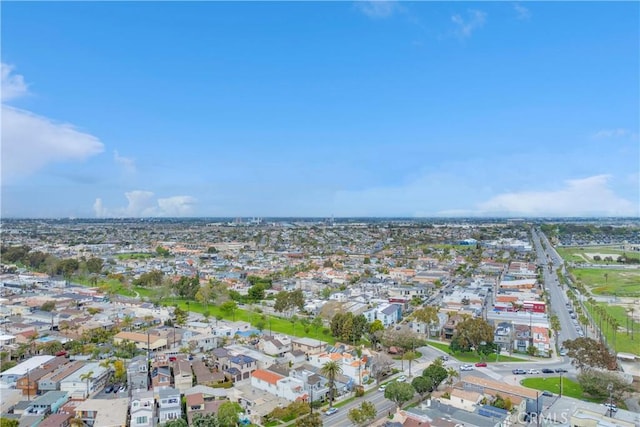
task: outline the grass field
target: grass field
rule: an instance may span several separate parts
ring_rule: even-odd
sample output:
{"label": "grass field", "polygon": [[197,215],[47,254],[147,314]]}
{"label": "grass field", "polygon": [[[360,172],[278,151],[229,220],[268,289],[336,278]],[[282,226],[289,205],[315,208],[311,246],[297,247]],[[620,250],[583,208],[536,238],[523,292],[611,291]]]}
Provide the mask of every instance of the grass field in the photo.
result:
{"label": "grass field", "polygon": [[[265,322],[264,331],[272,331],[300,337],[307,337],[324,341],[333,344],[337,340],[329,334],[323,334],[323,327],[316,330],[312,327],[307,334],[303,326],[299,322],[294,325],[287,319],[269,315],[265,315],[267,319]],[[222,312],[218,306],[209,305],[206,309],[209,311],[211,319],[223,319],[248,322],[255,326],[260,320],[262,315],[259,313],[242,309],[236,309],[234,313],[227,314]],[[205,307],[199,302],[179,300],[175,303],[182,309],[201,314],[205,312]]]}
{"label": "grass field", "polygon": [[584,247],[557,247],[555,248],[559,255],[568,262],[587,263],[605,263],[605,260],[595,261],[593,259],[593,255],[598,254],[603,254],[612,255],[614,262],[609,264],[616,264],[615,261],[618,256],[625,255],[630,258],[635,258],[640,259],[640,253],[622,250],[616,247],[597,246],[593,247],[586,246]]}
{"label": "grass field", "polygon": [[640,296],[640,270],[621,270],[581,268],[571,269],[572,274],[595,294],[636,297]]}
{"label": "grass field", "polygon": [[[462,362],[473,363],[481,361],[481,358],[477,354],[473,352],[467,353],[459,353],[451,355]],[[449,344],[440,342],[433,341],[429,341],[428,345],[450,354]],[[498,358],[498,362],[514,362],[525,361],[525,359],[509,356],[500,355]],[[496,354],[491,354],[486,358],[485,362],[496,362]]]}
{"label": "grass field", "polygon": [[117,254],[116,257],[120,260],[136,260],[140,259],[140,260],[154,257],[154,255],[149,253],[125,253],[121,254]]}
{"label": "grass field", "polygon": [[[525,387],[543,391],[549,391],[556,395],[560,395],[560,377],[540,377],[536,378],[527,378],[521,381],[521,385]],[[562,377],[562,395],[592,402],[602,402],[602,400],[585,397],[580,384],[569,379]]]}
{"label": "grass field", "polygon": [[[608,313],[616,319],[624,331],[617,332],[615,339],[615,351],[631,353],[640,356],[640,322],[634,322],[635,332],[635,336],[633,342],[631,339],[631,333],[627,334],[626,328],[627,326],[627,314],[624,307],[607,304],[599,304],[605,307]],[[613,346],[614,340],[614,334],[611,328],[607,328],[603,323],[603,332],[608,342]],[[584,304],[589,311],[594,321],[598,322],[598,315],[592,311],[590,304]]]}

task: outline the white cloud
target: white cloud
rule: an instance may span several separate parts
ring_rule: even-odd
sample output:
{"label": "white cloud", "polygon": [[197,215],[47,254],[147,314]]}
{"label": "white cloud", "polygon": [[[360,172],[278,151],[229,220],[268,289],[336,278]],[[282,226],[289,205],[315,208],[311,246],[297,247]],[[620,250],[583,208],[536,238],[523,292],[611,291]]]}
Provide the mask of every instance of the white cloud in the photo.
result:
{"label": "white cloud", "polygon": [[1,101],[5,101],[23,96],[28,93],[28,87],[22,75],[12,73],[14,67],[3,62],[1,65],[1,85],[0,83]]}
{"label": "white cloud", "polygon": [[102,152],[104,148],[103,144],[94,136],[78,130],[72,125],[67,123],[59,123],[45,117],[30,112],[5,105],[4,101],[22,96],[27,93],[27,87],[22,76],[13,74],[11,66],[2,63],[2,115],[1,119],[2,135],[2,174],[3,182],[13,177],[29,175],[50,163],[68,161],[81,161]]}
{"label": "white cloud", "polygon": [[474,31],[484,26],[487,14],[485,12],[478,10],[470,9],[467,11],[468,16],[465,20],[460,14],[452,15],[451,20],[456,26],[454,33],[460,38],[466,38],[471,36]]}
{"label": "white cloud", "polygon": [[391,0],[364,0],[362,1],[357,1],[356,6],[363,14],[370,18],[377,19],[388,18],[401,9],[401,7],[398,2]]}
{"label": "white cloud", "polygon": [[607,175],[598,175],[591,177],[566,181],[564,188],[550,191],[527,191],[507,193],[498,195],[480,204],[477,213],[483,215],[547,216],[640,216],[640,208],[637,204],[618,196],[609,188],[608,184],[611,177]]}
{"label": "white cloud", "polygon": [[101,198],[97,198],[94,203],[93,208],[96,217],[168,217],[187,216],[192,214],[197,200],[190,196],[175,196],[156,199],[154,192],[139,190],[124,193],[129,203],[124,207],[111,209],[105,207]]}
{"label": "white cloud", "polygon": [[530,19],[531,15],[531,13],[529,9],[519,3],[515,3],[513,6],[517,14],[517,18],[521,20],[526,20]]}
{"label": "white cloud", "polygon": [[121,156],[117,150],[114,150],[114,160],[126,173],[132,174],[136,172],[136,168],[135,159],[127,157]]}
{"label": "white cloud", "polygon": [[69,124],[54,122],[47,118],[26,111],[2,105],[2,173],[3,179],[31,174],[50,163],[70,160],[75,161],[84,160],[103,151],[103,144],[94,136],[79,131]]}
{"label": "white cloud", "polygon": [[622,138],[625,137],[633,137],[637,135],[628,129],[620,128],[615,128],[613,129],[603,129],[593,134],[592,137],[595,139]]}

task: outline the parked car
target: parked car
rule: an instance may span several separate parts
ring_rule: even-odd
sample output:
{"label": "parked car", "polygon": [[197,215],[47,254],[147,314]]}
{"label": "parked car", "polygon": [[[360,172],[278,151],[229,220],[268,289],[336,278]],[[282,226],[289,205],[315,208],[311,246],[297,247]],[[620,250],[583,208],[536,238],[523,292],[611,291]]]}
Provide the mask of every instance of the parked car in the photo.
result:
{"label": "parked car", "polygon": [[468,364],[464,364],[460,366],[460,370],[463,371],[469,371],[473,370],[473,365]]}
{"label": "parked car", "polygon": [[324,413],[328,416],[336,413],[337,411],[338,413],[338,409],[334,407],[330,408]]}
{"label": "parked car", "polygon": [[527,373],[530,374],[540,374],[540,371],[536,369],[529,369]]}
{"label": "parked car", "polygon": [[381,385],[378,389],[378,391],[380,391],[384,392],[386,388],[386,384]]}
{"label": "parked car", "polygon": [[552,393],[548,391],[544,390],[542,393],[542,396],[551,397],[553,397],[553,393]]}
{"label": "parked car", "polygon": [[561,349],[559,354],[561,355],[559,356],[566,356],[567,354],[567,350],[565,349]]}
{"label": "parked car", "polygon": [[123,392],[127,390],[127,386],[128,385],[124,384],[118,389],[118,392]]}
{"label": "parked car", "polygon": [[515,369],[511,372],[515,375],[523,375],[527,373],[525,370],[521,369]]}
{"label": "parked car", "polygon": [[478,362],[474,365],[477,367],[487,367],[487,363],[485,362]]}
{"label": "parked car", "polygon": [[567,373],[568,371],[566,369],[560,368],[556,368],[555,371],[555,373]]}
{"label": "parked car", "polygon": [[113,385],[109,385],[105,388],[104,392],[106,393],[110,393],[114,391],[114,387]]}
{"label": "parked car", "polygon": [[544,368],[543,370],[542,368],[542,373],[548,374],[549,373],[555,373],[555,370],[553,369],[548,368]]}
{"label": "parked car", "polygon": [[613,412],[617,412],[618,409],[616,404],[606,403],[603,404],[603,405]]}
{"label": "parked car", "polygon": [[398,383],[399,382],[405,382],[407,379],[408,378],[404,375],[402,375],[397,378]]}

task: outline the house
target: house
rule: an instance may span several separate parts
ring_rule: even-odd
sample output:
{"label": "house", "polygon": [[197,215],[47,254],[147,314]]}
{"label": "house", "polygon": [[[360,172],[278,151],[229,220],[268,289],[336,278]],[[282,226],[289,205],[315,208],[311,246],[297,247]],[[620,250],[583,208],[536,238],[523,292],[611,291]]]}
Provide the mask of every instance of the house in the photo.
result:
{"label": "house", "polygon": [[133,342],[139,350],[148,351],[157,351],[167,349],[167,338],[159,335],[134,332],[120,332],[114,336],[113,341],[115,345],[120,344],[125,341]]}
{"label": "house", "polygon": [[61,413],[56,413],[58,414],[53,414],[45,418],[37,427],[70,427],[70,421],[73,417],[73,414]]}
{"label": "house", "polygon": [[291,340],[292,350],[298,350],[302,351],[307,355],[314,354],[318,354],[324,351],[326,347],[327,343],[323,341],[318,340],[306,337],[301,338],[295,338]]}
{"label": "house", "polygon": [[60,381],[60,390],[68,392],[71,399],[86,399],[93,393],[101,389],[106,383],[110,373],[109,369],[101,366],[96,362],[84,364],[84,366],[67,377]]}
{"label": "house", "polygon": [[219,383],[224,381],[225,377],[223,373],[219,372],[213,372],[201,361],[194,360],[192,363],[192,368],[195,378],[196,384],[211,385]]}
{"label": "house", "polygon": [[216,348],[211,351],[211,358],[214,366],[219,370],[223,371],[229,368],[229,359],[233,356],[225,347],[219,347],[221,348]]}
{"label": "house", "polygon": [[38,382],[38,388],[40,392],[51,391],[56,390],[60,390],[60,382],[67,377],[84,366],[84,363],[80,361],[74,361],[67,364],[60,366],[54,371],[42,377]]}
{"label": "house", "polygon": [[114,399],[88,399],[76,406],[75,410],[76,418],[81,419],[86,426],[93,427],[127,427],[128,421],[129,398],[116,398]]}
{"label": "house", "polygon": [[454,315],[449,318],[445,324],[442,329],[443,338],[447,340],[451,340],[456,332],[457,326],[460,322],[462,322],[464,318],[460,315]]}
{"label": "house", "polygon": [[28,413],[45,415],[56,413],[69,399],[67,392],[57,391],[49,391],[33,400],[28,410],[27,411]]}
{"label": "house", "polygon": [[402,318],[402,304],[385,304],[377,308],[376,319],[381,321],[385,327],[398,323]]}
{"label": "house", "polygon": [[133,391],[132,394],[130,408],[130,427],[153,427],[156,425],[155,400],[153,391],[149,391],[145,390],[141,390]]}
{"label": "house", "polygon": [[155,394],[158,395],[159,391],[171,387],[171,382],[172,378],[171,373],[169,367],[163,366],[158,367],[153,367],[151,374],[151,380],[153,389]]}
{"label": "house", "polygon": [[225,402],[225,400],[206,399],[203,393],[193,393],[185,395],[187,417],[189,425],[192,425],[193,417],[197,414],[205,415],[209,414],[216,413],[221,404]]}
{"label": "house", "polygon": [[286,352],[291,351],[292,346],[290,338],[284,337],[265,336],[259,341],[258,347],[262,352],[269,355],[278,357],[282,357]]}
{"label": "house", "polygon": [[132,390],[140,389],[141,390],[147,390],[149,387],[149,376],[147,358],[143,356],[135,356],[130,362],[127,367],[127,383]]}
{"label": "house", "polygon": [[210,333],[208,334],[204,334],[196,335],[188,339],[188,343],[190,347],[194,345],[196,350],[197,349],[202,353],[210,351],[218,347],[221,341],[220,337]]}
{"label": "house", "polygon": [[15,366],[0,373],[0,381],[5,384],[11,386],[16,384],[19,379],[27,375],[27,373],[49,362],[55,358],[54,356],[44,355],[46,356],[34,356]]}
{"label": "house", "polygon": [[174,365],[174,387],[178,389],[182,395],[185,391],[193,386],[193,374],[191,368],[191,363],[186,360],[178,360]]}
{"label": "house", "polygon": [[159,391],[158,406],[158,413],[159,421],[161,424],[171,420],[177,419],[182,416],[180,396],[180,392],[176,389],[172,388],[166,388]]}
{"label": "house", "polygon": [[470,412],[474,412],[478,404],[482,401],[483,397],[482,393],[474,391],[470,391],[454,388],[450,393],[450,399],[440,399],[441,403],[447,404],[456,408],[464,410]]}
{"label": "house", "polygon": [[28,374],[17,380],[16,384],[16,388],[22,391],[23,395],[34,396],[38,394],[38,383],[41,378],[54,371],[59,367],[68,363],[69,361],[64,357],[57,357],[26,373]]}
{"label": "house", "polygon": [[[234,356],[229,359],[229,369],[226,371],[231,372],[235,382],[248,379],[250,378],[251,373],[257,369],[257,362],[254,358],[244,355],[237,355],[239,356]],[[237,372],[232,373],[234,368]]]}

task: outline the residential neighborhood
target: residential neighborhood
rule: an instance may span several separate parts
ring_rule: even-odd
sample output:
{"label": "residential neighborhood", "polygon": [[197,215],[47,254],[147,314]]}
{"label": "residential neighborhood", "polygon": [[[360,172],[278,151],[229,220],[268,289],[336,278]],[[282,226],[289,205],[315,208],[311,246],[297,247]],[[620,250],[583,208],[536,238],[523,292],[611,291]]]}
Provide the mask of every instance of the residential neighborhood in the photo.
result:
{"label": "residential neighborhood", "polygon": [[[615,367],[630,389],[602,399],[612,407],[593,403],[586,409],[557,392],[525,387],[520,380],[553,379],[548,373],[560,373],[560,380],[578,382],[572,341],[596,336],[602,327],[596,322],[582,323],[573,312],[581,309],[572,286],[558,284],[549,274],[562,271],[564,264],[551,265],[551,244],[544,243],[532,223],[505,220],[453,222],[295,220],[278,221],[236,220],[214,222],[199,220],[3,221],[0,324],[2,416],[26,426],[160,426],[195,425],[211,416],[221,425],[287,425],[320,414],[320,426],[370,425],[409,426],[524,425],[556,417],[557,424],[577,426],[605,425],[613,417],[617,426],[640,426],[632,401],[638,402],[639,353],[629,355]],[[372,401],[377,409],[366,421],[356,422],[360,403]],[[421,380],[439,370],[445,373],[423,391]],[[410,397],[399,401],[395,390],[401,382],[412,390]],[[616,354],[613,342],[603,338],[603,346]]]}

